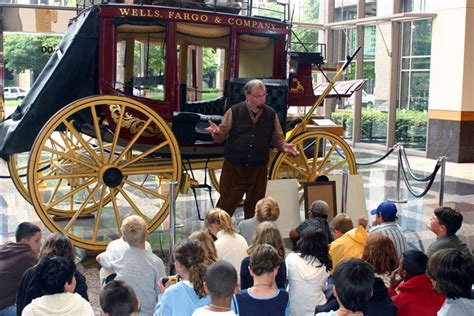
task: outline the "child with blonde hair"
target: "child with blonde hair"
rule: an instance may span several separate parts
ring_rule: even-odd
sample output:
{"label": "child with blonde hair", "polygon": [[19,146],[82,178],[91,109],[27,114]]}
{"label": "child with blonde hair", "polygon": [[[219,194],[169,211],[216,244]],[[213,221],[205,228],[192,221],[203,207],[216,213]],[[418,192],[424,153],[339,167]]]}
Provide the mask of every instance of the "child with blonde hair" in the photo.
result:
{"label": "child with blonde hair", "polygon": [[205,220],[205,225],[216,238],[215,245],[217,251],[217,255],[220,260],[225,260],[231,263],[237,271],[240,271],[240,266],[243,259],[247,254],[246,252],[248,245],[246,241],[237,231],[233,226],[231,218],[229,214],[223,210],[218,208],[213,208],[207,214]]}
{"label": "child with blonde hair", "polygon": [[266,221],[275,222],[279,218],[280,212],[279,206],[277,202],[273,197],[267,197],[260,200],[256,203],[255,210],[255,214],[252,218],[241,221],[238,226],[240,233],[246,240],[249,245],[258,225]]}

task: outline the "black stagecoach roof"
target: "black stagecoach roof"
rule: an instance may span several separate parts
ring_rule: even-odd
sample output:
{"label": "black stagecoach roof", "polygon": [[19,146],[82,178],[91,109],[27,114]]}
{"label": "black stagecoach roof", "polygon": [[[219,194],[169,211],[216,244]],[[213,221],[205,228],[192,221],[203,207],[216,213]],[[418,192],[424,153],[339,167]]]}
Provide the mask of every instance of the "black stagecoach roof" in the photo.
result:
{"label": "black stagecoach roof", "polygon": [[25,152],[30,150],[36,137],[49,119],[62,108],[71,102],[85,97],[98,94],[97,77],[97,67],[99,27],[99,21],[98,17],[99,7],[92,7],[80,15],[72,22],[55,52],[50,59],[21,104],[5,121],[0,124],[0,154],[3,159],[7,160],[10,154]]}

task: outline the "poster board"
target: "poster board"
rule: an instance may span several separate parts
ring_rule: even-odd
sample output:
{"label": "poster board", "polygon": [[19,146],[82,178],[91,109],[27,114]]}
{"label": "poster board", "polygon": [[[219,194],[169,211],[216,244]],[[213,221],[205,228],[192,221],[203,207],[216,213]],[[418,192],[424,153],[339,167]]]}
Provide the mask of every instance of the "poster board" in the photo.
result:
{"label": "poster board", "polygon": [[298,193],[298,183],[296,179],[284,179],[280,180],[269,180],[267,184],[266,197],[272,196],[277,202],[280,209],[280,215],[276,223],[283,238],[288,238],[289,232],[300,224],[302,220],[300,217]]}
{"label": "poster board", "polygon": [[322,200],[326,202],[329,207],[328,216],[327,220],[330,221],[335,217],[337,213],[336,188],[336,181],[325,181],[323,182],[315,182],[303,183],[304,191],[305,216],[307,216],[308,211],[310,206],[312,202],[318,200]]}

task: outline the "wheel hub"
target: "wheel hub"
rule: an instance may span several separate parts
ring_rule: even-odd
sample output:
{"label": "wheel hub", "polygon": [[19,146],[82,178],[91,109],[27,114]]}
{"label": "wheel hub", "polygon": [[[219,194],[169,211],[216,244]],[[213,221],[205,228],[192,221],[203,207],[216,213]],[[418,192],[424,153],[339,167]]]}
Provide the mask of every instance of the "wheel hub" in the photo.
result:
{"label": "wheel hub", "polygon": [[123,175],[120,169],[119,169],[115,167],[111,167],[107,169],[106,169],[103,174],[102,179],[105,185],[109,187],[114,188],[118,186],[122,183],[123,179]]}

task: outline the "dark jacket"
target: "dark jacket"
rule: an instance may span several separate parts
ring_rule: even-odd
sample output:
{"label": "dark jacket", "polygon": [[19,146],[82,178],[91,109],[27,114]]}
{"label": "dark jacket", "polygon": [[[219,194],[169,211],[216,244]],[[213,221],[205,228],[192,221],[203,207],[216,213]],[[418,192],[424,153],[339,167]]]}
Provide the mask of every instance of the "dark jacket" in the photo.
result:
{"label": "dark jacket", "polygon": [[[28,269],[23,275],[21,279],[16,299],[17,309],[17,316],[20,316],[24,308],[34,299],[43,296],[44,294],[42,291],[40,282],[36,275],[36,266],[35,266]],[[76,287],[74,292],[80,294],[85,300],[89,301],[87,290],[88,289],[85,278],[80,272],[76,270],[75,274],[76,282]]]}
{"label": "dark jacket", "polygon": [[37,258],[28,245],[20,243],[8,243],[0,248],[0,310],[14,304],[21,277],[26,270],[37,263]]}
{"label": "dark jacket", "polygon": [[239,164],[251,166],[258,165],[265,165],[268,161],[270,148],[275,125],[275,112],[271,107],[265,106],[262,113],[257,122],[253,124],[245,101],[232,106],[232,127],[229,132],[229,136],[225,145],[224,158]]}
{"label": "dark jacket", "polygon": [[424,315],[428,316],[437,314],[444,302],[446,297],[434,290],[431,282],[426,274],[422,274],[413,277],[399,285],[397,289],[398,294],[392,296],[392,300],[398,309],[397,315],[403,316],[404,315]]}

